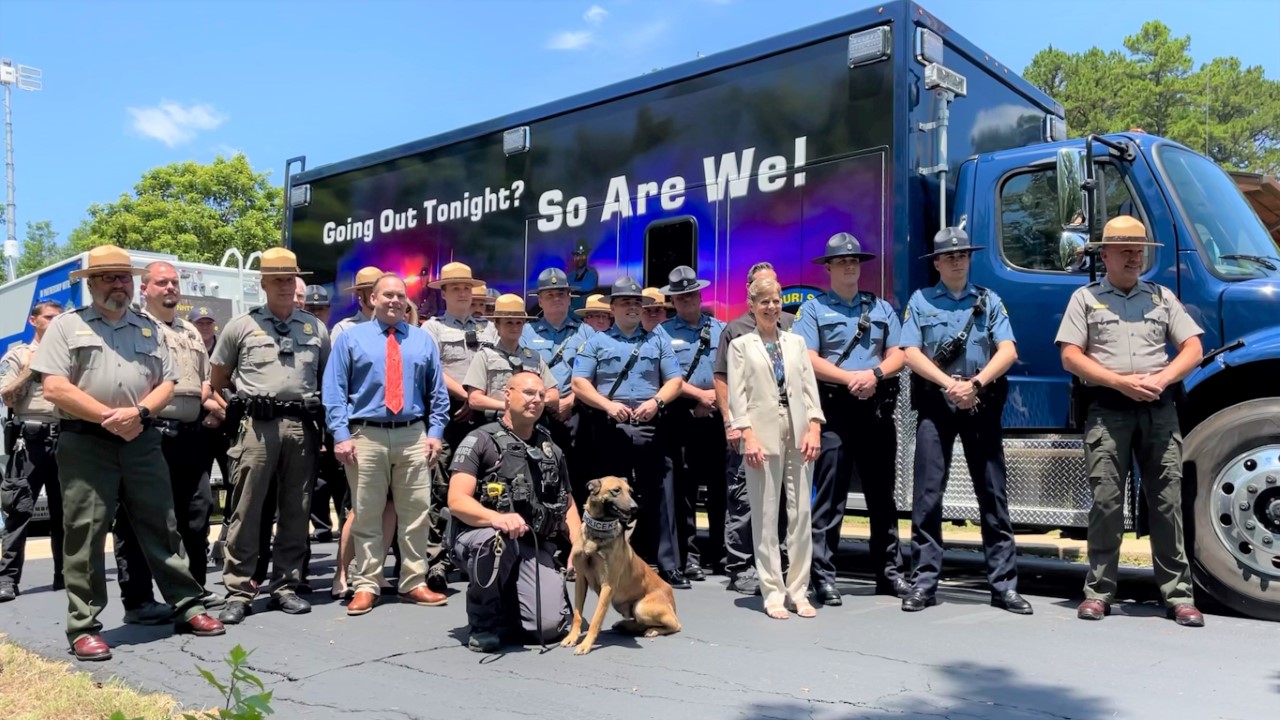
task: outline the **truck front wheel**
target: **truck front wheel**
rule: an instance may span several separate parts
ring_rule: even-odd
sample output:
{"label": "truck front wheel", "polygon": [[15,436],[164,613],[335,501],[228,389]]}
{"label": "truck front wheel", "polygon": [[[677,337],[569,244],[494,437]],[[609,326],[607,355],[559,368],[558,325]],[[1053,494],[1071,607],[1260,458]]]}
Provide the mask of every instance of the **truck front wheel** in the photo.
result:
{"label": "truck front wheel", "polygon": [[1222,604],[1246,616],[1280,622],[1280,398],[1262,398],[1244,402],[1219,411],[1199,424],[1186,438],[1183,458],[1189,471],[1195,469],[1196,497],[1190,519],[1193,527],[1192,568],[1196,583]]}

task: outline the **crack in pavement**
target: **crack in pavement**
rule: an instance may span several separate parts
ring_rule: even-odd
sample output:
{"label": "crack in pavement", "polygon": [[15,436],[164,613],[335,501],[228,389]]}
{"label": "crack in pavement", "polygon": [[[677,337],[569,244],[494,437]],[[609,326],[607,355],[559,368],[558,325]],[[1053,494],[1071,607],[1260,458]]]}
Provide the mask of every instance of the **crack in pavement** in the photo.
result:
{"label": "crack in pavement", "polygon": [[[284,673],[254,665],[247,662],[242,665],[242,667],[254,673],[269,675],[281,678],[288,682],[293,683],[297,682],[301,679],[288,673]],[[223,661],[220,659],[213,659],[207,658],[192,650],[189,645],[196,638],[188,638],[181,643],[178,649],[185,654],[204,663],[215,665]]]}
{"label": "crack in pavement", "polygon": [[337,706],[329,704],[306,701],[289,698],[281,698],[284,703],[313,708],[334,710],[346,717],[374,714],[392,714],[402,716],[411,720],[423,720],[426,716],[413,715],[407,712],[396,709],[366,709]]}
{"label": "crack in pavement", "polygon": [[[379,657],[361,660],[302,676],[298,680],[307,680],[328,673],[358,667],[364,664],[380,662],[411,655],[430,653],[438,650],[458,647],[457,643],[448,643],[442,645],[414,650],[403,651]],[[399,665],[406,668],[410,666]]]}

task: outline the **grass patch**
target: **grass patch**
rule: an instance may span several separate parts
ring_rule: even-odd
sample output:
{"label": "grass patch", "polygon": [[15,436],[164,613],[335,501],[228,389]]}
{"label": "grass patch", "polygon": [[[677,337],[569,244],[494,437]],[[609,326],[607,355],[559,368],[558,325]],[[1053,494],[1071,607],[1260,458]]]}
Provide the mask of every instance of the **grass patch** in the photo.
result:
{"label": "grass patch", "polygon": [[46,660],[8,641],[0,633],[0,718],[7,720],[93,720],[110,717],[117,709],[129,718],[169,720],[179,708],[179,702],[167,695],[142,693],[113,678],[106,683],[98,682],[88,673],[73,670],[70,664]]}

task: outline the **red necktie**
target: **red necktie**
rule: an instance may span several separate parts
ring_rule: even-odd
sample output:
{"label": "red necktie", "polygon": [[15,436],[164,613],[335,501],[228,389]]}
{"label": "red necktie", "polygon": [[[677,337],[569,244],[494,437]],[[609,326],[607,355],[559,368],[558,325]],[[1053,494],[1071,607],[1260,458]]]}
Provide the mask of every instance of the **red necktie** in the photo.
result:
{"label": "red necktie", "polygon": [[388,329],[386,349],[385,384],[385,403],[388,410],[393,414],[399,414],[403,407],[403,378],[400,347],[396,339],[396,335],[394,326]]}

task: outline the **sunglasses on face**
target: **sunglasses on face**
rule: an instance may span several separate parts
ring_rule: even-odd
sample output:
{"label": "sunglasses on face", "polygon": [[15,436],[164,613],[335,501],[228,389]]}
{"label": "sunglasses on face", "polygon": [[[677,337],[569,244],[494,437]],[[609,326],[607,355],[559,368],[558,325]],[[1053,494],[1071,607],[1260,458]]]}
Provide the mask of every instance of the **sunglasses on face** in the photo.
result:
{"label": "sunglasses on face", "polygon": [[104,274],[98,274],[91,276],[98,282],[110,284],[123,284],[131,281],[132,275],[128,273],[106,273]]}

